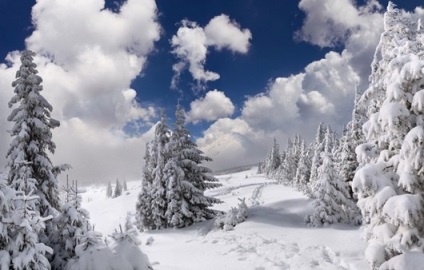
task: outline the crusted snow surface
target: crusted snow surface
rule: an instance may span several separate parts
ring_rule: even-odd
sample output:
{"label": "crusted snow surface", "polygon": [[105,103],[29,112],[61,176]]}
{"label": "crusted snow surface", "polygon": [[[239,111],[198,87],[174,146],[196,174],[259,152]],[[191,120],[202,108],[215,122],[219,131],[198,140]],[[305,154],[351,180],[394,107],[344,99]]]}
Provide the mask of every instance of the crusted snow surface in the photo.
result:
{"label": "crusted snow surface", "polygon": [[[257,167],[250,170],[226,175],[217,176],[223,186],[206,192],[208,196],[215,196],[225,202],[214,207],[218,210],[227,211],[241,202],[237,198],[245,198],[248,208],[248,216],[245,222],[239,224],[230,231],[225,231],[214,228],[214,220],[205,221],[183,229],[171,229],[142,232],[139,236],[142,243],[140,247],[147,256],[155,270],[215,270],[220,269],[231,270],[235,269],[256,270],[291,269],[295,270],[322,269],[330,270],[337,269],[359,270],[369,268],[364,255],[364,244],[361,239],[359,227],[347,225],[334,225],[322,228],[312,228],[307,226],[304,221],[305,216],[313,213],[312,201],[292,188],[277,184],[261,175],[256,174]],[[106,184],[101,187],[90,187],[83,195],[83,207],[90,211],[91,220],[95,225],[95,229],[109,236],[120,224],[124,225],[127,212],[135,214],[135,205],[141,185],[140,181],[128,182],[128,191],[118,198],[106,198]]]}

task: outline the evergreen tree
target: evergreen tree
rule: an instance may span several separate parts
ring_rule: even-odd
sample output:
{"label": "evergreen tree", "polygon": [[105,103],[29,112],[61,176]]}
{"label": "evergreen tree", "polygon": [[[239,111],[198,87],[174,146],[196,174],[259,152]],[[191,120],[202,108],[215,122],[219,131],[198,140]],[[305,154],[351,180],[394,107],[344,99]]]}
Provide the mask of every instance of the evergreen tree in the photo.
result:
{"label": "evergreen tree", "polygon": [[146,142],[146,147],[145,154],[144,158],[145,162],[143,169],[141,188],[141,192],[139,193],[138,198],[136,205],[136,214],[137,226],[140,230],[144,230],[144,228],[148,228],[152,226],[151,215],[151,193],[150,193],[153,180],[153,163],[152,157],[150,153],[150,144]]}
{"label": "evergreen tree", "polygon": [[367,110],[368,119],[363,126],[366,142],[358,146],[357,150],[360,169],[356,172],[353,182],[353,189],[358,197],[358,203],[367,226],[365,231],[368,244],[366,252],[368,261],[373,269],[388,269],[388,264],[393,260],[404,260],[408,256],[401,256],[413,251],[424,252],[424,230],[422,224],[424,213],[422,198],[424,180],[422,176],[422,169],[424,133],[422,129],[424,94],[422,87],[424,80],[423,68],[424,64],[420,58],[423,39],[423,35],[420,23],[416,23],[409,14],[396,8],[390,1],[384,17],[384,30],[376,50],[370,85],[361,98],[361,107]]}
{"label": "evergreen tree", "polygon": [[11,215],[12,226],[10,234],[11,238],[8,247],[11,257],[11,269],[50,269],[50,263],[46,257],[46,253],[52,254],[53,250],[39,241],[39,235],[45,227],[44,221],[52,217],[42,218],[39,213],[37,207],[40,201],[40,197],[33,195],[37,189],[37,180],[31,176],[32,172],[31,163],[26,161],[21,161],[19,166],[20,170],[15,174],[14,182],[17,188],[16,195],[13,199],[13,209]]}
{"label": "evergreen tree", "polygon": [[123,185],[123,191],[127,191],[128,189],[127,184],[125,179],[124,178]]}
{"label": "evergreen tree", "polygon": [[355,95],[355,99],[354,108],[352,114],[352,119],[347,128],[346,132],[341,140],[340,149],[339,169],[341,178],[341,180],[349,184],[348,185],[349,192],[353,197],[353,192],[351,188],[351,184],[353,180],[354,175],[359,165],[356,155],[355,151],[357,146],[364,142],[362,130],[362,118],[361,113],[359,109],[358,102],[360,97],[356,88]]}
{"label": "evergreen tree", "polygon": [[167,207],[166,191],[167,183],[164,174],[165,165],[169,157],[166,146],[169,141],[170,134],[168,126],[166,124],[166,118],[163,110],[161,113],[161,120],[156,126],[154,139],[146,146],[145,161],[145,165],[143,169],[142,188],[136,205],[137,215],[137,226],[140,230],[147,229],[159,229],[167,227],[167,221],[165,214]]}
{"label": "evergreen tree", "polygon": [[323,123],[321,123],[318,127],[313,146],[313,154],[311,164],[310,176],[309,181],[309,186],[307,192],[306,190],[306,194],[312,197],[313,197],[313,193],[312,191],[313,187],[314,186],[317,179],[318,173],[318,167],[321,166],[322,162],[321,154],[324,152],[324,142],[323,144],[325,133],[325,128]]}
{"label": "evergreen tree", "polygon": [[310,154],[310,148],[306,148],[305,141],[302,140],[302,142],[300,148],[300,156],[297,167],[296,172],[295,180],[295,184],[298,190],[303,192],[307,192],[308,188],[308,183],[310,176],[311,161]]}
{"label": "evergreen tree", "polygon": [[68,199],[61,207],[59,215],[55,217],[54,223],[56,224],[56,228],[52,235],[52,239],[54,252],[51,264],[53,269],[64,269],[68,262],[69,261],[76,258],[75,250],[80,241],[81,238],[93,229],[89,221],[89,213],[81,207],[82,198],[78,193],[78,189],[77,182],[76,182],[70,186],[67,182],[67,186],[65,190]]}
{"label": "evergreen tree", "polygon": [[275,177],[276,172],[278,168],[281,164],[281,160],[279,146],[276,140],[276,138],[274,138],[272,147],[264,163],[264,166],[263,171],[269,179],[270,178]]}
{"label": "evergreen tree", "polygon": [[122,188],[123,190],[121,182],[117,179],[116,178],[116,183],[114,193],[114,198],[118,197],[122,195]]}
{"label": "evergreen tree", "polygon": [[328,126],[327,129],[324,140],[324,151],[322,155],[323,164],[318,169],[317,181],[316,181],[313,189],[315,201],[314,200],[315,211],[313,215],[309,216],[307,220],[310,225],[315,226],[319,226],[336,223],[349,223],[354,222],[358,225],[358,220],[356,217],[359,212],[353,212],[357,209],[354,203],[350,198],[346,183],[340,180],[340,178],[334,167],[332,149],[333,149],[334,139],[333,133]]}
{"label": "evergreen tree", "polygon": [[165,167],[165,178],[168,184],[166,192],[167,204],[166,218],[169,226],[176,227],[184,227],[192,224],[198,222],[213,218],[217,212],[208,208],[215,203],[219,203],[222,201],[204,195],[204,190],[221,186],[217,179],[212,175],[212,171],[208,168],[200,164],[205,161],[211,161],[211,159],[203,154],[197,147],[195,143],[191,141],[189,131],[184,127],[185,117],[182,107],[178,104],[176,112],[176,125],[167,149],[171,156]]}
{"label": "evergreen tree", "polygon": [[111,198],[113,193],[111,182],[109,180],[106,191],[106,196],[107,198]]}
{"label": "evergreen tree", "polygon": [[15,192],[7,186],[6,176],[0,173],[0,269],[10,266],[9,244],[11,241],[11,215],[13,203],[12,205],[11,201],[15,196]]}
{"label": "evergreen tree", "polygon": [[15,95],[9,103],[9,108],[17,104],[8,118],[8,120],[15,123],[11,131],[12,140],[7,155],[9,172],[8,179],[9,185],[16,190],[19,190],[18,182],[20,178],[19,172],[23,166],[30,166],[28,178],[36,179],[36,187],[33,194],[39,197],[39,202],[37,209],[43,217],[54,214],[60,205],[57,176],[58,172],[68,167],[66,166],[54,167],[51,162],[48,156],[48,152],[54,153],[56,147],[52,140],[52,136],[51,129],[59,126],[59,122],[51,117],[52,106],[47,101],[40,93],[43,89],[42,84],[42,78],[37,75],[36,64],[33,63],[33,58],[36,54],[28,50],[22,52],[21,57],[22,64],[16,74],[16,80],[11,84],[14,88]]}
{"label": "evergreen tree", "polygon": [[[46,269],[51,267],[45,257],[46,253],[51,253],[51,249],[45,245],[40,243],[40,239],[50,247],[50,237],[55,228],[51,221],[51,217],[57,215],[60,205],[57,176],[62,171],[68,169],[69,165],[53,166],[48,156],[48,152],[54,153],[56,147],[52,140],[52,129],[59,126],[59,122],[51,117],[52,107],[40,93],[43,89],[42,84],[42,78],[38,76],[36,66],[33,62],[34,52],[26,50],[21,53],[21,65],[16,74],[16,79],[12,84],[15,94],[9,102],[9,108],[15,106],[7,120],[14,123],[11,131],[12,141],[6,155],[8,171],[8,185],[16,192],[17,196],[12,203],[13,211],[12,215],[13,221],[14,238],[11,243],[12,247],[12,265],[17,269]],[[30,254],[26,259],[21,258],[25,253]]]}
{"label": "evergreen tree", "polygon": [[167,121],[164,113],[162,110],[161,120],[158,124],[155,131],[155,137],[153,141],[152,151],[155,156],[156,165],[152,172],[153,174],[153,178],[151,187],[150,191],[151,201],[151,219],[153,223],[150,227],[150,229],[159,229],[167,227],[167,221],[165,213],[167,209],[167,202],[166,193],[167,181],[164,174],[165,166],[168,160],[170,155],[166,146],[169,141],[170,133],[168,126],[164,123]]}

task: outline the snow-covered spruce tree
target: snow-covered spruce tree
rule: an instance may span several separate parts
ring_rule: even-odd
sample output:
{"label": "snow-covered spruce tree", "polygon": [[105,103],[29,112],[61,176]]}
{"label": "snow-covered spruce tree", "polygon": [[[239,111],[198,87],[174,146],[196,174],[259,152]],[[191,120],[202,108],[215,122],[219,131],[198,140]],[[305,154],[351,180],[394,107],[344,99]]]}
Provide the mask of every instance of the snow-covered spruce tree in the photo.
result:
{"label": "snow-covered spruce tree", "polygon": [[165,213],[167,210],[167,200],[166,196],[167,180],[164,174],[165,166],[170,157],[169,151],[166,147],[169,141],[170,137],[170,131],[168,127],[165,123],[166,119],[164,112],[162,110],[161,120],[158,124],[155,131],[155,136],[152,147],[152,151],[155,156],[156,166],[153,170],[153,180],[150,191],[151,195],[151,214],[153,225],[150,229],[159,229],[167,227],[167,218]]}
{"label": "snow-covered spruce tree", "polygon": [[52,269],[65,269],[65,267],[70,260],[76,258],[75,248],[80,243],[80,239],[90,231],[92,230],[89,220],[89,213],[81,207],[82,198],[78,193],[77,181],[76,183],[69,186],[67,182],[67,186],[65,189],[67,201],[61,206],[60,212],[61,213],[54,218],[54,222],[56,225],[55,230],[51,236],[53,245],[54,252],[51,263]]}
{"label": "snow-covered spruce tree", "polygon": [[285,154],[281,157],[281,163],[277,170],[277,172],[275,176],[279,182],[288,185],[292,184],[292,182],[295,176],[296,171],[295,166],[298,164],[294,164],[294,145],[291,139],[292,138],[289,138],[287,144],[286,149],[283,153]]}
{"label": "snow-covered spruce tree", "polygon": [[30,166],[30,175],[27,177],[36,179],[36,188],[34,191],[34,195],[38,196],[40,200],[38,210],[43,218],[54,213],[60,206],[57,176],[59,172],[68,167],[67,165],[56,167],[53,166],[48,156],[48,152],[54,153],[56,147],[52,140],[52,136],[51,129],[59,126],[59,122],[51,117],[52,106],[47,101],[40,93],[43,89],[42,84],[42,78],[37,75],[36,64],[33,62],[34,52],[27,50],[22,52],[21,57],[22,64],[16,74],[16,79],[12,84],[15,95],[9,103],[9,107],[17,105],[7,119],[14,123],[11,133],[12,139],[7,155],[9,172],[8,179],[9,185],[18,191],[19,171],[23,166]]}
{"label": "snow-covered spruce tree", "polygon": [[302,139],[300,135],[296,134],[293,143],[290,137],[287,143],[287,150],[286,148],[284,159],[282,159],[281,165],[279,169],[280,171],[279,175],[280,175],[281,182],[287,185],[292,186],[296,186],[296,176],[297,166],[299,162],[301,149]]}
{"label": "snow-covered spruce tree", "polygon": [[322,154],[322,164],[317,171],[318,175],[314,187],[314,198],[316,198],[314,202],[315,211],[312,215],[307,217],[307,222],[312,226],[318,227],[324,225],[336,223],[351,223],[355,213],[351,213],[352,209],[357,209],[350,197],[346,183],[342,182],[338,174],[334,168],[332,150],[334,142],[333,134],[330,128],[328,126],[324,140],[324,151]]}
{"label": "snow-covered spruce tree", "polygon": [[308,189],[308,184],[310,176],[311,160],[311,153],[310,155],[311,150],[310,148],[306,148],[305,142],[303,139],[300,148],[300,157],[297,166],[295,181],[296,188],[300,191],[306,193]]}
{"label": "snow-covered spruce tree", "polygon": [[356,88],[355,95],[355,99],[354,108],[352,114],[352,119],[348,125],[345,133],[341,140],[340,148],[339,153],[340,151],[339,167],[341,179],[348,184],[349,193],[353,196],[353,193],[351,187],[354,175],[359,165],[357,160],[355,151],[356,147],[364,142],[364,137],[362,131],[362,122],[363,117],[359,109],[358,103],[360,96]]}
{"label": "snow-covered spruce tree", "polygon": [[109,180],[106,191],[106,196],[107,198],[111,198],[113,193],[111,182]]}
{"label": "snow-covered spruce tree", "polygon": [[150,143],[146,143],[146,147],[145,154],[144,158],[145,162],[142,175],[141,191],[138,196],[138,199],[136,205],[136,220],[137,228],[141,230],[142,232],[145,228],[149,228],[153,226],[151,219],[151,188],[153,181],[153,171],[155,164],[153,164],[153,159],[150,152]]}
{"label": "snow-covered spruce tree", "polygon": [[15,196],[14,190],[10,189],[7,185],[6,175],[0,174],[0,269],[9,269],[10,261],[9,248],[9,244],[11,241],[11,230],[12,226],[11,214],[12,200]]}
{"label": "snow-covered spruce tree", "polygon": [[[52,107],[40,93],[43,89],[41,77],[37,75],[36,66],[33,62],[34,53],[27,50],[21,53],[21,65],[16,74],[16,79],[12,84],[15,94],[9,102],[9,107],[15,107],[9,116],[8,121],[14,122],[11,132],[12,141],[6,155],[8,172],[8,185],[18,193],[21,199],[13,201],[13,207],[18,214],[16,220],[22,217],[22,213],[27,213],[24,220],[32,224],[25,229],[18,227],[23,223],[15,224],[16,236],[21,235],[32,239],[26,243],[28,249],[32,245],[43,247],[41,243],[33,242],[41,240],[50,247],[50,236],[55,226],[48,217],[55,216],[60,206],[57,176],[60,172],[69,167],[68,165],[53,167],[47,152],[54,153],[56,147],[52,140],[52,129],[59,126],[59,122],[51,118]],[[39,248],[36,254],[41,257],[39,265],[49,267],[42,257],[48,249],[44,248]],[[24,247],[19,247],[14,250],[13,259],[19,257],[16,251],[26,252]],[[31,188],[22,183],[33,181]],[[29,231],[31,226],[38,227],[33,232]],[[32,208],[22,207],[22,203],[27,206]],[[14,265],[19,263],[15,259]],[[34,238],[30,233],[36,234]]]}
{"label": "snow-covered spruce tree", "polygon": [[30,162],[22,160],[19,171],[15,175],[14,182],[16,189],[15,196],[12,201],[13,207],[11,214],[11,220],[10,241],[7,248],[11,256],[11,260],[10,269],[36,269],[45,270],[50,269],[50,263],[46,257],[46,253],[53,253],[52,249],[39,241],[39,235],[45,228],[44,220],[52,218],[50,216],[43,219],[38,211],[38,205],[40,202],[40,198],[34,194],[37,189],[37,180],[31,176],[32,172],[32,167]]}
{"label": "snow-covered spruce tree", "polygon": [[424,136],[423,127],[424,81],[422,53],[423,31],[421,27],[410,14],[398,9],[390,2],[384,17],[384,31],[380,39],[372,66],[373,70],[369,87],[361,98],[362,108],[371,108],[368,112],[368,120],[363,126],[366,142],[356,148],[357,155],[361,168],[356,172],[353,183],[353,190],[358,196],[358,204],[367,224],[365,232],[368,242],[366,257],[373,269],[386,269],[394,261],[402,261],[413,251],[422,253],[424,249],[424,227],[422,221],[424,217],[424,205],[422,196],[424,183],[423,174],[423,150]]}
{"label": "snow-covered spruce tree", "polygon": [[123,188],[121,182],[117,179],[116,178],[116,183],[114,192],[114,196],[113,196],[114,198],[118,197],[122,195]]}
{"label": "snow-covered spruce tree", "polygon": [[122,188],[123,186],[123,191],[127,191],[128,189],[126,180],[124,178],[123,183]]}
{"label": "snow-covered spruce tree", "polygon": [[135,269],[142,270],[148,270],[153,269],[147,257],[140,249],[141,242],[138,238],[138,232],[133,225],[128,214],[126,222],[124,229],[124,231],[120,225],[119,232],[117,229],[111,236],[114,241],[113,249],[116,259],[116,260],[120,262],[119,269],[126,269],[131,270]]}
{"label": "snow-covered spruce tree", "polygon": [[281,160],[279,146],[275,138],[274,137],[272,146],[270,151],[265,161],[264,160],[263,172],[268,178],[272,178],[275,177],[276,172],[281,163]]}
{"label": "snow-covered spruce tree", "polygon": [[191,141],[189,132],[185,127],[185,118],[183,108],[178,104],[176,111],[176,126],[172,134],[170,141],[167,146],[167,150],[171,157],[166,163],[164,176],[167,182],[167,188],[166,192],[167,204],[166,218],[169,226],[178,228],[187,226],[192,224],[198,222],[213,218],[217,212],[209,208],[213,204],[222,202],[218,199],[209,197],[204,194],[205,190],[221,186],[217,179],[212,175],[212,171],[208,168],[201,165],[202,162],[212,160],[201,152],[195,143]]}
{"label": "snow-covered spruce tree", "polygon": [[318,127],[312,149],[313,149],[313,153],[311,163],[310,177],[308,183],[308,190],[306,190],[306,195],[313,197],[313,192],[311,191],[312,187],[317,179],[318,171],[318,167],[322,164],[321,153],[324,152],[324,142],[323,144],[325,134],[325,130],[324,123],[320,123]]}
{"label": "snow-covered spruce tree", "polygon": [[167,220],[165,213],[167,210],[167,202],[166,193],[167,183],[164,174],[165,165],[169,158],[170,154],[169,154],[166,146],[169,141],[170,135],[170,131],[166,123],[166,117],[163,111],[161,113],[161,120],[156,126],[154,139],[149,144],[146,150],[145,162],[145,166],[143,171],[142,190],[139,196],[138,201],[136,206],[137,210],[137,225],[140,230],[147,229],[159,229],[167,227]]}

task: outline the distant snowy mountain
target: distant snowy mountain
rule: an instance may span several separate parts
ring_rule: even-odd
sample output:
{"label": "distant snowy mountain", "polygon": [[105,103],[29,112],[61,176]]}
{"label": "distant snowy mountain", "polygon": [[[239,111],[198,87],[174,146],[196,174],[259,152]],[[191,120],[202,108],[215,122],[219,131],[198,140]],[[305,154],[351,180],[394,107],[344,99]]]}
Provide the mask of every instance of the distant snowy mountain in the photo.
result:
{"label": "distant snowy mountain", "polygon": [[[254,144],[245,136],[239,133],[234,132],[232,133],[223,135],[212,142],[204,146],[199,147],[203,152],[215,161],[205,164],[214,170],[220,170],[232,168],[249,164],[257,163],[259,161],[253,159],[250,154],[253,148],[254,148]],[[241,157],[236,159],[235,160],[234,156]]]}

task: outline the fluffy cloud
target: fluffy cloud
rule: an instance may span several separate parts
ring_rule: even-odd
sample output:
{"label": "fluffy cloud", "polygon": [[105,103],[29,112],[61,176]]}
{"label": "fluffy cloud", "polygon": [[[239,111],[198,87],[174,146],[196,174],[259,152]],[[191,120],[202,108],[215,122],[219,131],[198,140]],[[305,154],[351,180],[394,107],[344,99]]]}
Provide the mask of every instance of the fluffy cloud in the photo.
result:
{"label": "fluffy cloud", "polygon": [[242,112],[242,118],[254,128],[262,130],[268,130],[278,129],[285,124],[292,123],[299,115],[299,109],[297,106],[297,101],[301,93],[303,79],[304,75],[300,74],[286,78],[277,78],[270,86],[268,91],[253,97],[249,97],[245,102]]}
{"label": "fluffy cloud", "polygon": [[231,21],[227,15],[222,14],[211,19],[205,28],[198,26],[196,22],[185,20],[181,21],[182,26],[178,29],[177,34],[172,37],[171,44],[173,48],[172,52],[180,61],[173,65],[174,76],[171,83],[171,87],[176,88],[180,74],[188,67],[188,70],[200,88],[205,82],[218,80],[220,77],[218,73],[205,70],[204,66],[206,62],[206,58],[209,47],[213,47],[219,50],[223,49],[227,49],[235,53],[247,53],[250,44],[250,40],[252,36],[250,30],[246,29],[241,29],[239,25],[235,22]]}
{"label": "fluffy cloud", "polygon": [[[370,31],[375,34],[375,29],[371,28],[375,26],[375,15],[374,11],[381,9],[380,4],[375,0],[368,1],[366,5],[360,7],[356,7],[352,0],[340,0],[336,1],[328,0],[319,1],[309,0],[301,0],[298,7],[306,13],[306,18],[300,31],[297,33],[297,37],[300,39],[322,47],[331,47],[340,43],[344,43],[351,37],[352,33],[360,31]],[[378,13],[377,17],[381,17]]]}
{"label": "fluffy cloud", "polygon": [[265,157],[263,151],[259,150],[259,146],[268,148],[273,136],[284,144],[285,140],[296,133],[300,133],[310,141],[314,135],[318,123],[323,121],[340,130],[349,120],[353,105],[354,93],[356,86],[361,90],[366,89],[373,54],[383,28],[383,16],[379,11],[380,5],[375,1],[369,1],[363,6],[355,6],[353,1],[347,0],[334,1],[330,0],[319,1],[309,0],[301,0],[298,7],[305,12],[306,16],[302,27],[296,34],[296,38],[321,47],[343,46],[343,50],[339,52],[330,51],[324,58],[313,62],[306,66],[303,72],[295,75],[273,79],[265,91],[255,96],[246,98],[241,115],[235,119],[227,119],[224,126],[221,119],[211,126],[197,142],[207,150],[213,148],[212,155],[225,151],[225,146],[219,147],[221,140],[228,140],[228,136],[240,133],[244,138],[233,136],[234,140],[251,142],[252,151],[245,147],[246,143],[238,143],[240,149],[234,149],[226,154],[227,160],[237,159],[232,153],[243,153],[252,160],[254,156],[258,162]]}
{"label": "fluffy cloud", "polygon": [[203,120],[212,121],[216,120],[219,118],[230,116],[234,113],[235,108],[233,104],[229,98],[225,96],[224,92],[214,90],[206,93],[205,97],[196,100],[190,103],[190,110],[187,114],[187,121],[190,122],[197,123]]}
{"label": "fluffy cloud", "polygon": [[207,39],[207,45],[216,47],[219,50],[226,48],[234,52],[247,53],[249,48],[249,41],[252,37],[251,32],[247,29],[243,29],[235,22],[230,21],[230,18],[226,15],[222,14],[211,19],[204,29],[205,34]]}
{"label": "fluffy cloud", "polygon": [[[57,129],[53,133],[57,148],[53,161],[57,163],[67,162],[73,166],[73,170],[69,172],[70,176],[81,181],[112,180],[117,177],[138,178],[140,171],[135,169],[141,166],[145,142],[150,133],[130,137],[123,132],[124,128],[132,123],[145,125],[145,129],[151,127],[150,120],[155,114],[153,107],[142,107],[136,100],[136,91],[130,88],[131,81],[137,77],[143,69],[148,55],[154,48],[154,42],[160,38],[160,27],[157,21],[156,5],[154,0],[127,0],[116,13],[106,9],[104,0],[66,0],[62,1],[46,0],[38,0],[32,11],[34,31],[26,41],[27,47],[38,54],[36,61],[39,73],[42,77],[44,89],[43,94],[53,107],[53,117],[61,121],[61,127]],[[20,64],[18,57],[15,53],[9,55],[9,64],[0,66],[0,78],[9,85],[0,94],[0,103],[6,103],[14,92],[10,86],[14,73]],[[7,126],[2,125],[0,146],[8,145],[9,137],[4,135]],[[3,120],[9,111],[0,111]],[[0,108],[4,108],[6,104],[0,104]],[[116,175],[117,171],[123,175]],[[0,160],[1,165],[5,160]]]}

